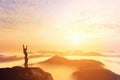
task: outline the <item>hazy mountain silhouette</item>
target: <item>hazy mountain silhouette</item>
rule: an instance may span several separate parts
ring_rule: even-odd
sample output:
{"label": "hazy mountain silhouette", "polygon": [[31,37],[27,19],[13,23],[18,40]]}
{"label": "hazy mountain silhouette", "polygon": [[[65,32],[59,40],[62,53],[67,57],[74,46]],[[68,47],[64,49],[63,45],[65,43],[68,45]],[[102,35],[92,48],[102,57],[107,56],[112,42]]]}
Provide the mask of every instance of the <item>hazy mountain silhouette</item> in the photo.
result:
{"label": "hazy mountain silhouette", "polygon": [[0,71],[0,80],[53,80],[53,79],[50,73],[43,71],[42,69],[33,67],[29,68],[15,67],[11,68],[1,68]]}
{"label": "hazy mountain silhouette", "polygon": [[98,61],[92,60],[81,60],[79,64],[79,67],[76,69],[79,69],[72,74],[72,75],[75,80],[120,80],[120,75],[117,74],[112,72],[112,71],[109,70],[104,68],[105,65],[102,63]]}
{"label": "hazy mountain silhouette", "polygon": [[78,70],[74,71],[73,72],[72,76],[74,80],[120,80],[120,75],[116,74],[109,70],[104,68],[105,65],[99,61],[93,60],[85,60],[87,59],[81,60],[70,60],[63,57],[57,56],[53,56],[53,57],[45,61],[38,63],[41,64],[47,64],[48,66],[51,65],[55,65],[56,67],[59,66],[67,66]]}
{"label": "hazy mountain silhouette", "polygon": [[55,65],[59,65],[72,66],[78,67],[80,65],[84,64],[88,64],[91,65],[89,64],[94,65],[104,65],[102,63],[94,60],[85,60],[87,59],[79,60],[70,60],[66,58],[55,55],[56,56],[54,56],[51,58],[45,61],[41,62],[38,63],[42,64]]}
{"label": "hazy mountain silhouette", "polygon": [[89,64],[88,66],[84,67],[86,66],[82,67],[78,67],[80,68],[72,74],[74,75],[72,75],[75,80],[120,80],[120,75],[117,74],[112,72],[113,71],[107,70],[109,69],[104,69],[104,68],[97,65],[96,66],[92,65],[90,66]]}
{"label": "hazy mountain silhouette", "polygon": [[63,57],[61,57],[56,55],[51,58],[42,62],[38,62],[41,64],[45,64],[56,65],[66,65],[66,63],[69,63],[69,60]]}
{"label": "hazy mountain silhouette", "polygon": [[83,55],[90,56],[103,56],[101,53],[97,52],[88,52]]}
{"label": "hazy mountain silhouette", "polygon": [[101,68],[102,69],[95,69],[87,70],[83,70],[81,69],[73,73],[74,79],[77,80],[120,80],[120,75],[118,75],[114,73],[109,70]]}
{"label": "hazy mountain silhouette", "polygon": [[91,51],[93,52],[85,52],[78,50],[74,50],[76,51],[67,51],[63,53],[67,55],[74,54],[75,57],[75,55],[78,56],[103,56],[102,53]]}
{"label": "hazy mountain silhouette", "polygon": [[41,51],[37,51],[37,53],[44,53],[41,55],[51,55],[49,54],[54,55],[65,56],[69,56],[73,54],[75,55],[73,56],[105,56],[101,54],[103,53],[101,53],[92,51],[93,52],[85,52],[78,50],[70,51],[72,50],[66,51],[53,51],[43,50],[39,50]]}

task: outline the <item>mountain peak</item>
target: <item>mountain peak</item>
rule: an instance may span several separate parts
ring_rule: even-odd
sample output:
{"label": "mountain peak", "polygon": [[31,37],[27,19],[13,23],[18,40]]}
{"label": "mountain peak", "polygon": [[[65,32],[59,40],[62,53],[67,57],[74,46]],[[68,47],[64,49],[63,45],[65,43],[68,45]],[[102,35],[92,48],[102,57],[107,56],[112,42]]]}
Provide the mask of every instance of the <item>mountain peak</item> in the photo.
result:
{"label": "mountain peak", "polygon": [[69,60],[63,57],[56,55],[51,58],[41,63],[50,64],[65,64],[69,62]]}

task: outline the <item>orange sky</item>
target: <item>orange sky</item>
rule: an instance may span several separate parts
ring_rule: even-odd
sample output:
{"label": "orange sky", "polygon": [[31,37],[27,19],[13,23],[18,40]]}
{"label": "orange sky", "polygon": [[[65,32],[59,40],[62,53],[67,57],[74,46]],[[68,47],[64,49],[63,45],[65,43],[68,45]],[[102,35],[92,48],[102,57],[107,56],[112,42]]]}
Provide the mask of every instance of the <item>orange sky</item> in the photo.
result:
{"label": "orange sky", "polygon": [[26,44],[29,45],[29,50],[33,51],[46,50],[59,50],[57,51],[66,50],[73,50],[94,51],[115,51],[119,52],[120,42],[119,32],[120,30],[119,26],[120,8],[119,4],[120,2],[119,0],[89,0],[83,0],[85,1],[79,0],[34,0],[36,1],[30,0],[4,0],[0,1],[0,37],[1,35],[0,42],[0,51],[3,52],[16,51],[20,52],[22,48],[22,44]]}

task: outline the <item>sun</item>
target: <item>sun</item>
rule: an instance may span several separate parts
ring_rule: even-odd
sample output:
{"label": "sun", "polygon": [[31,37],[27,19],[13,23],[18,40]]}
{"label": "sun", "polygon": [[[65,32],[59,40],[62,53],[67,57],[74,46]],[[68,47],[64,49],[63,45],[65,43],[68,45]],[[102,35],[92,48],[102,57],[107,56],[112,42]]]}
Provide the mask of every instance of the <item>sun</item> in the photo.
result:
{"label": "sun", "polygon": [[81,38],[79,35],[72,35],[71,38],[71,42],[75,43],[80,42]]}
{"label": "sun", "polygon": [[69,41],[72,46],[77,46],[82,44],[83,42],[84,44],[85,39],[85,35],[75,34],[69,36]]}

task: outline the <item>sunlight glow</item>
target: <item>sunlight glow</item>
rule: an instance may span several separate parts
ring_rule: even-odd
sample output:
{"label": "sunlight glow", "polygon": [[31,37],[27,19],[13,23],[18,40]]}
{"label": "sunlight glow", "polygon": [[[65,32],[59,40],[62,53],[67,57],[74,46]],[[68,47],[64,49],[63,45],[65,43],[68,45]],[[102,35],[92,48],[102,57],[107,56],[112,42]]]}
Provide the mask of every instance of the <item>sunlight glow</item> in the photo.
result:
{"label": "sunlight glow", "polygon": [[86,34],[73,34],[69,36],[69,41],[72,46],[78,46],[82,44],[85,44],[88,37],[88,35]]}
{"label": "sunlight glow", "polygon": [[79,43],[82,39],[81,36],[77,35],[73,35],[72,37],[71,35],[71,42],[77,44],[75,43]]}

